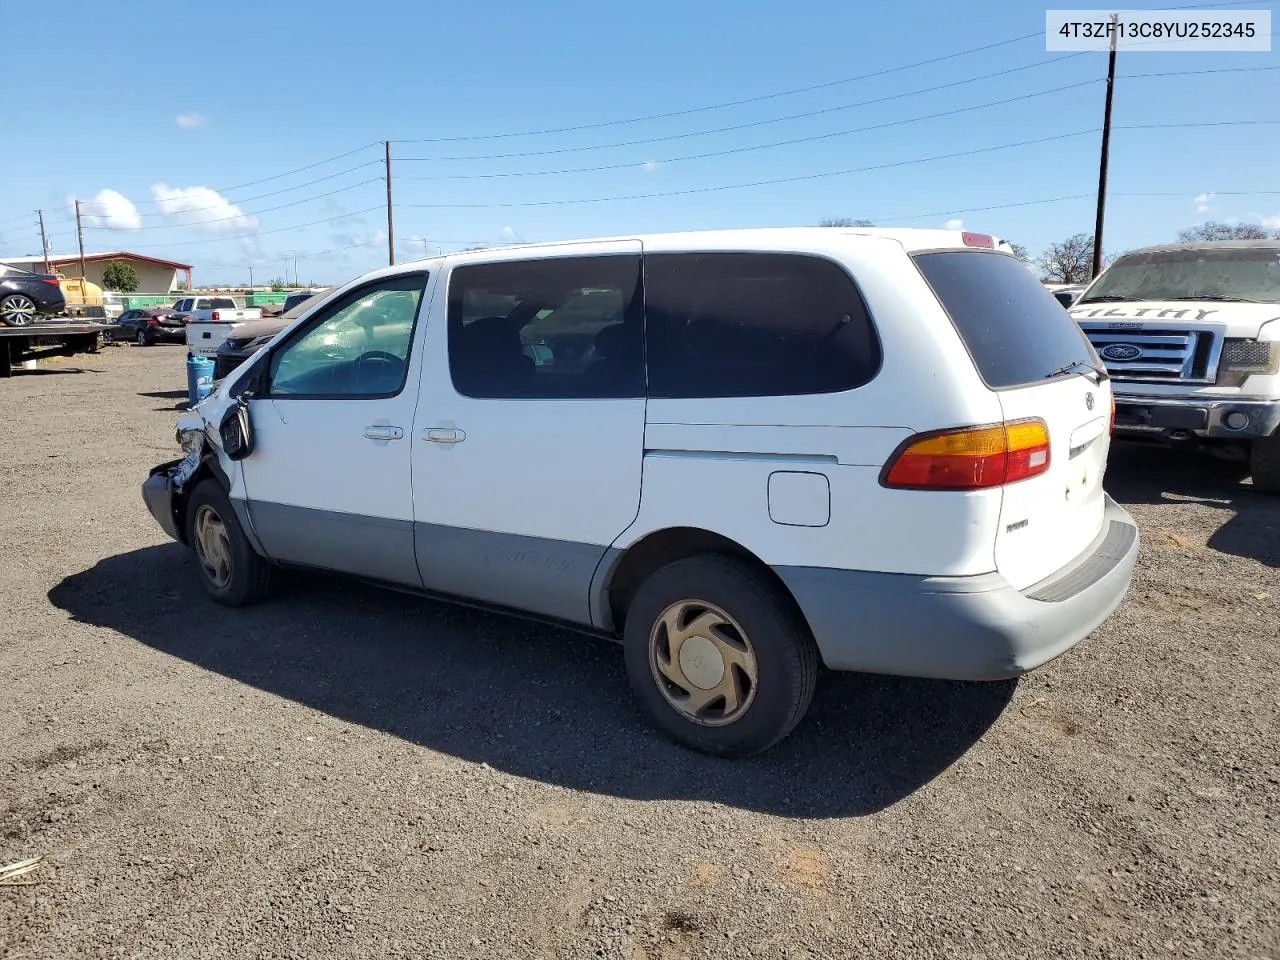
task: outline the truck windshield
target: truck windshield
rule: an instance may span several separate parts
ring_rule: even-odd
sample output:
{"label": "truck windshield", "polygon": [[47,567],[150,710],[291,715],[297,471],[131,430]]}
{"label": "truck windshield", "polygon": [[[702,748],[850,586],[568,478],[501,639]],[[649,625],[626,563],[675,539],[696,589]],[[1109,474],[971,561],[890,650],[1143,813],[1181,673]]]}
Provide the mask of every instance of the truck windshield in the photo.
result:
{"label": "truck windshield", "polygon": [[1143,252],[1120,256],[1076,304],[1100,301],[1138,300],[1155,301],[1180,300],[1234,300],[1256,302],[1280,302],[1280,245],[1251,248],[1208,248]]}

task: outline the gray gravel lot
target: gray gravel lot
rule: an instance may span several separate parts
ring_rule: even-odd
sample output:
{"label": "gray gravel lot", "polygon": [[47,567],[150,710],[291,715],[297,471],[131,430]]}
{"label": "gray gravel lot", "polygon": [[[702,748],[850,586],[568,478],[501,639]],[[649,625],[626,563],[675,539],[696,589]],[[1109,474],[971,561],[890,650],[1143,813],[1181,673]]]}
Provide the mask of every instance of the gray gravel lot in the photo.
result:
{"label": "gray gravel lot", "polygon": [[185,384],[182,347],[119,347],[0,382],[0,681],[0,864],[43,855],[32,886],[0,887],[0,954],[2,958],[549,957],[1246,957],[1280,957],[1280,782],[1277,679],[1280,674],[1280,500],[1257,496],[1218,467],[1154,451],[1118,449],[1107,484],[1143,525],[1144,547],[1131,601],[1084,645],[1018,683],[977,685],[852,676],[824,677],[810,716],[780,748],[752,762],[719,762],[682,751],[646,728],[630,699],[618,649],[573,635],[322,577],[293,576],[278,600],[236,612],[207,603],[181,547],[167,542],[143,507],[137,488],[149,465],[174,456],[173,425]]}

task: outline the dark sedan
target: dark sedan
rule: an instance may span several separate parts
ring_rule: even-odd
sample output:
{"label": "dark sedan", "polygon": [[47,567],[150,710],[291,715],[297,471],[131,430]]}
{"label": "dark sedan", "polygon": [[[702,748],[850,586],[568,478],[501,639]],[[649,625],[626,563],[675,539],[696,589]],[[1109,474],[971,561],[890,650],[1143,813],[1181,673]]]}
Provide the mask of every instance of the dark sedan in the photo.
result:
{"label": "dark sedan", "polygon": [[150,346],[160,342],[185,343],[185,323],[183,319],[172,315],[168,309],[163,308],[127,309],[111,324],[111,338],[117,341],[128,340],[142,346]]}
{"label": "dark sedan", "polygon": [[0,265],[0,322],[7,326],[20,327],[32,325],[42,316],[55,316],[64,312],[66,302],[57,277],[49,274],[35,274],[12,266]]}

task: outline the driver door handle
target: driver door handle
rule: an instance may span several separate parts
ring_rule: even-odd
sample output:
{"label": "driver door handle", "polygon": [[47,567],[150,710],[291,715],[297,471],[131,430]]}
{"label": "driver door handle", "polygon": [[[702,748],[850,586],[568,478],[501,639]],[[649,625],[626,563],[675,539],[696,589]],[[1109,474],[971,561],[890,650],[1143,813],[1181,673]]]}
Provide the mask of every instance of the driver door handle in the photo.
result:
{"label": "driver door handle", "polygon": [[466,434],[464,430],[453,428],[430,428],[424,432],[424,439],[430,442],[439,443],[452,444],[461,442],[466,439]]}
{"label": "driver door handle", "polygon": [[404,435],[402,428],[394,426],[378,425],[371,425],[364,428],[363,433],[364,437],[375,440],[396,440],[401,439]]}

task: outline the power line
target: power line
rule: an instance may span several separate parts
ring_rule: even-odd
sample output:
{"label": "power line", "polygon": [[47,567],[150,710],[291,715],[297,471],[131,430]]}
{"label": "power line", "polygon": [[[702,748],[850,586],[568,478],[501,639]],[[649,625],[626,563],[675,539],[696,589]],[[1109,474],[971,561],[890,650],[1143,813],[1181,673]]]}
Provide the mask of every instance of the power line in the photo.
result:
{"label": "power line", "polygon": [[196,240],[178,241],[164,243],[164,247],[197,245],[221,242],[229,240],[252,239],[262,236],[304,228],[321,224],[330,223],[335,220],[360,216],[385,209],[380,203],[378,206],[348,213],[334,215],[318,220],[306,223],[240,234],[214,237]]}
{"label": "power line", "polygon": [[420,162],[476,161],[481,160],[510,159],[610,149],[641,145],[648,145],[748,129],[884,103],[982,81],[1087,55],[1091,51],[1084,51],[1046,60],[909,91],[808,111],[703,130],[605,144],[512,153],[466,156],[419,157],[398,157],[397,160]]}
{"label": "power line", "polygon": [[[1050,142],[1096,133],[1101,129],[1094,127],[1061,134],[956,152],[820,173],[768,179],[735,184],[727,184],[651,193],[603,197],[495,203],[445,203],[404,205],[411,208],[436,209],[487,209],[556,206],[657,199],[802,182],[894,168],[941,160],[970,156]],[[1253,121],[1200,122],[1196,123],[1118,126],[1114,129],[1173,128],[1193,128],[1215,126],[1277,124],[1280,120],[1259,120]]]}
{"label": "power line", "polygon": [[375,146],[381,146],[383,141],[375,141],[352,150],[314,163],[275,175],[227,187],[218,188],[218,193],[225,193],[303,172],[352,155]]}
{"label": "power line", "polygon": [[[667,119],[767,101],[848,84],[947,61],[1043,36],[1042,30],[960,51],[954,53],[832,81],[828,81],[757,96],[661,113],[560,127],[499,133],[444,137],[392,140],[399,144],[473,142],[576,132]],[[1265,6],[1277,0],[1227,0],[1227,2],[1199,3],[1178,7],[1162,8],[1168,10],[1207,9],[1240,6]],[[1079,51],[1086,54],[1094,51]]]}
{"label": "power line", "polygon": [[[1086,51],[1051,60],[907,92],[766,120],[748,122],[702,131],[611,143],[510,153],[466,156],[398,157],[399,162],[449,162],[501,160],[566,154],[654,144],[757,127],[784,121],[886,102],[953,87],[1090,53]],[[639,166],[638,162],[544,172],[421,176],[403,179],[477,179],[602,171]],[[1140,79],[1150,77],[1169,77],[1201,75],[1206,73],[1266,71],[1280,69],[1280,65],[1197,71],[1175,71],[1159,73],[1129,75],[1123,79]],[[1034,94],[994,101],[982,106],[992,106],[1100,82],[1101,78],[1090,79]],[[663,162],[723,155],[711,153],[658,162]],[[877,129],[879,127],[866,127],[861,130]],[[949,114],[940,113],[929,116],[944,116]],[[798,140],[781,143],[805,142]],[[961,108],[958,112],[974,108]]]}
{"label": "power line", "polygon": [[399,140],[392,143],[441,143],[486,140],[565,133],[667,119],[732,107],[746,105],[848,84],[947,61],[1042,36],[1043,30],[945,55],[841,79],[746,98],[655,114],[562,127],[492,134]]}
{"label": "power line", "polygon": [[[779,147],[813,142],[957,115],[1035,98],[1099,83],[1099,77],[1049,89],[974,105],[855,128],[797,138],[649,161],[661,165],[680,162],[713,158]],[[573,174],[635,168],[641,165],[634,162],[547,171],[446,175],[418,175],[401,178],[411,180],[461,180]]]}
{"label": "power line", "polygon": [[[369,161],[330,175],[250,197],[242,198],[224,198],[225,204],[196,208],[186,208],[181,212],[188,213],[221,209],[227,204],[238,204],[249,203],[272,196],[290,192],[334,179],[379,163],[381,161]],[[135,206],[141,204],[164,204],[172,201],[152,199],[131,201]],[[81,206],[106,206],[103,202],[91,200],[80,200]],[[141,214],[143,216],[165,216],[162,212]]]}
{"label": "power line", "polygon": [[[312,202],[352,190],[371,183],[381,183],[383,178],[373,178],[316,196],[255,211],[244,211],[240,215],[199,221],[194,224],[160,224],[140,226],[134,229],[141,230],[174,229],[179,227],[202,226],[219,223],[239,221],[251,217]],[[90,229],[109,230],[119,229],[113,227],[88,225]],[[174,211],[171,215],[180,216],[194,211],[183,209]]]}
{"label": "power line", "polygon": [[630,200],[645,200],[801,182],[892,168],[945,159],[950,159],[1060,140],[1097,132],[1097,127],[1083,130],[953,153],[936,155],[843,170],[754,181],[736,184],[720,185],[679,190],[619,196],[559,200],[500,203],[428,204],[410,204],[405,206],[416,208],[447,208],[470,209],[553,206],[600,203]]}

